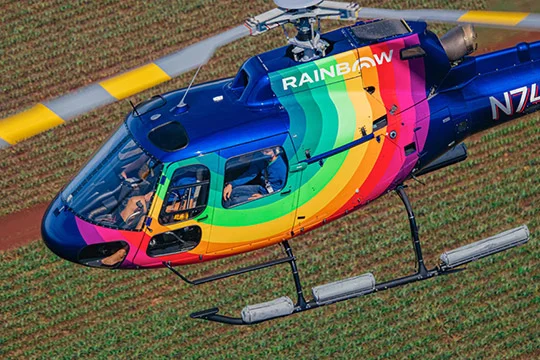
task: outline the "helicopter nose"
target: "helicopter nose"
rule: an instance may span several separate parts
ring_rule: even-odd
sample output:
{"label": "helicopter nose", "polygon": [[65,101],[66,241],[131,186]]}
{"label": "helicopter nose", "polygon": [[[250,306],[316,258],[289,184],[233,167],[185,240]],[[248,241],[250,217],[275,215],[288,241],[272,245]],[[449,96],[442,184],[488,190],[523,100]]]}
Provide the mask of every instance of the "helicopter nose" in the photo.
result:
{"label": "helicopter nose", "polygon": [[92,243],[87,243],[80,231],[78,223],[85,222],[76,218],[75,214],[71,212],[59,196],[53,201],[45,213],[41,226],[42,238],[49,249],[58,256],[69,261],[87,266],[111,269],[118,268],[122,266],[130,247],[128,243],[122,240]]}
{"label": "helicopter nose", "polygon": [[74,214],[69,211],[58,195],[49,206],[43,218],[41,228],[42,237],[47,247],[54,253],[60,257],[73,262],[78,263],[78,254],[86,245],[86,244],[78,230]]}

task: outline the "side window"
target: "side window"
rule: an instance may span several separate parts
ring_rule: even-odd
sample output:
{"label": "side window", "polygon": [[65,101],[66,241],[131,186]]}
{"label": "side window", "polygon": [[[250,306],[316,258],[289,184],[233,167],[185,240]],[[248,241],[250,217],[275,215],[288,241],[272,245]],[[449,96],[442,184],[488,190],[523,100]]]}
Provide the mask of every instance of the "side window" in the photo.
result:
{"label": "side window", "polygon": [[202,213],[206,207],[208,199],[210,175],[209,169],[202,165],[192,165],[176,170],[171,180],[159,218],[159,222],[164,225],[182,221],[195,217]]}
{"label": "side window", "polygon": [[196,247],[200,243],[202,232],[200,226],[189,226],[184,228],[159,234],[153,237],[150,241],[147,250],[147,255],[151,256],[151,257],[167,255],[188,251]]}
{"label": "side window", "polygon": [[288,163],[284,152],[281,147],[273,147],[235,157],[228,160],[225,167],[225,181],[222,200],[224,208],[229,208],[233,206],[255,200],[279,191],[283,189],[287,179],[288,169]]}

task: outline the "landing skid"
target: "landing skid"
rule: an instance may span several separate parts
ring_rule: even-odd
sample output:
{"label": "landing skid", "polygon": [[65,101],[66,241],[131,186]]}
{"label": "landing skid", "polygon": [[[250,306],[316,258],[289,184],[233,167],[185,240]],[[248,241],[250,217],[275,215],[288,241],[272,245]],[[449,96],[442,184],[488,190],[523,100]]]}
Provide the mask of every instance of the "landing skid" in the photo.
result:
{"label": "landing skid", "polygon": [[295,257],[287,241],[282,242],[286,255],[284,258],[196,280],[190,280],[186,278],[177,271],[168,263],[164,263],[167,267],[183,280],[192,285],[196,285],[284,263],[290,264],[297,295],[297,300],[295,305],[289,297],[282,297],[269,302],[247,306],[242,311],[241,317],[231,317],[218,314],[219,308],[212,308],[190,314],[191,318],[200,319],[234,325],[251,325],[309,310],[334,303],[389,289],[411,283],[428,279],[435,276],[451,274],[465,270],[465,268],[456,268],[470,262],[526,243],[529,238],[529,231],[525,225],[445,253],[441,257],[441,261],[439,265],[429,271],[425,266],[415,217],[409,200],[405,192],[405,187],[401,184],[395,190],[402,201],[407,211],[416,259],[417,273],[381,283],[376,283],[374,276],[369,273],[312,288],[313,300],[306,301],[300,279]]}

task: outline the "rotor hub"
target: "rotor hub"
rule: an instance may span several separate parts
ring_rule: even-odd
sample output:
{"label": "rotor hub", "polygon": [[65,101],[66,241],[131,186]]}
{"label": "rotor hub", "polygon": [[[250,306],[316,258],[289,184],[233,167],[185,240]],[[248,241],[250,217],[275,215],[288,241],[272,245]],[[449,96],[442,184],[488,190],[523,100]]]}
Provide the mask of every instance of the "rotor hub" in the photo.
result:
{"label": "rotor hub", "polygon": [[[279,26],[284,27],[285,24],[290,23],[296,27],[297,33],[295,37],[290,39],[285,31],[288,41],[293,47],[292,52],[296,61],[305,62],[325,56],[326,50],[329,46],[328,42],[321,39],[320,34],[320,19],[327,18],[346,20],[356,20],[359,7],[356,3],[342,3],[333,1],[315,0],[273,0],[278,8],[247,20],[245,24],[250,30],[251,35],[257,35]],[[315,29],[315,23],[319,24]]]}
{"label": "rotor hub", "polygon": [[323,0],[274,0],[274,2],[279,8],[286,9],[304,9],[308,7],[319,5]]}

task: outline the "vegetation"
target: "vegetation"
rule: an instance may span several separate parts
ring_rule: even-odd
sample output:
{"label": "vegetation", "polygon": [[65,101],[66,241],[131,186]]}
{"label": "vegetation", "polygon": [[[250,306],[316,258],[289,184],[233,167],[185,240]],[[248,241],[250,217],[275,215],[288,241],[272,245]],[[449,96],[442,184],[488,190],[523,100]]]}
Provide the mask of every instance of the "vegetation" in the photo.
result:
{"label": "vegetation", "polygon": [[[387,357],[414,358],[421,356],[441,358],[534,358],[540,355],[540,296],[539,205],[540,199],[540,116],[536,115],[502,126],[468,140],[469,160],[423,178],[426,187],[412,181],[409,194],[418,217],[427,264],[434,265],[442,252],[523,224],[529,224],[532,241],[527,245],[471,264],[467,271],[326,307],[252,327],[232,327],[188,319],[188,313],[218,305],[223,313],[237,315],[243,306],[287,295],[294,299],[294,291],[287,265],[197,287],[187,286],[165,270],[139,272],[103,271],[81,267],[57,258],[39,240],[19,249],[0,253],[0,323],[0,358],[48,358],[97,357],[148,358],[165,357],[188,358],[383,358]],[[3,26],[0,42],[0,81],[2,85],[0,117],[8,116],[21,108],[141,64],[241,22],[244,17],[271,8],[270,1],[179,1],[175,4],[104,1],[93,3],[49,0],[28,5],[17,2],[5,2],[0,16]],[[414,258],[404,209],[396,195],[389,194],[362,210],[292,242],[305,288],[370,271],[381,281],[412,272]],[[129,110],[128,103],[109,106],[0,153],[0,215],[50,201]],[[201,73],[198,82],[231,75],[248,55],[282,44],[281,34],[276,31],[259,38],[245,39],[219,51]],[[253,253],[241,257],[185,269],[191,278],[253,263]],[[192,73],[138,96],[134,101],[187,84]],[[401,6],[450,6],[439,1],[404,1]],[[454,7],[485,8],[487,3],[458,0],[449,5]],[[259,251],[257,262],[279,256],[278,248]]]}

